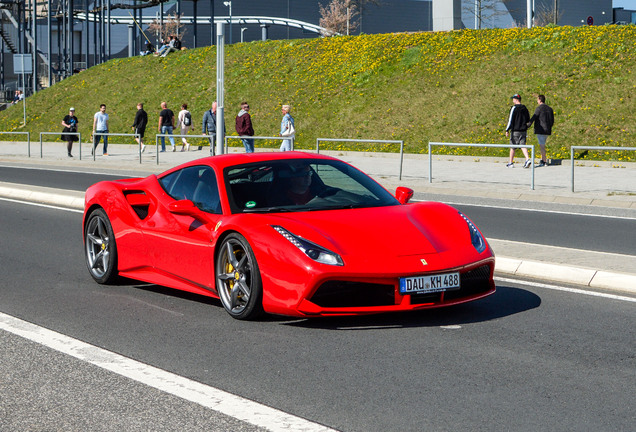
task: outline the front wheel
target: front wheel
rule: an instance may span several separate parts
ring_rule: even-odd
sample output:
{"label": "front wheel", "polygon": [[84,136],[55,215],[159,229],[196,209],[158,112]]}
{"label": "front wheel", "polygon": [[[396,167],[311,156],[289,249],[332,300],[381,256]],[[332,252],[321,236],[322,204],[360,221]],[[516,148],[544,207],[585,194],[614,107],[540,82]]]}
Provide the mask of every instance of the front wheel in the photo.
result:
{"label": "front wheel", "polygon": [[104,210],[98,209],[90,214],[85,228],[84,237],[86,263],[89,271],[94,280],[101,284],[106,284],[114,282],[117,277],[117,251],[114,234],[109,220]]}
{"label": "front wheel", "polygon": [[215,269],[217,290],[221,301],[227,312],[234,318],[244,320],[256,318],[262,314],[262,282],[258,266],[253,252],[247,240],[240,234],[234,233],[229,235],[222,242],[217,255]]}

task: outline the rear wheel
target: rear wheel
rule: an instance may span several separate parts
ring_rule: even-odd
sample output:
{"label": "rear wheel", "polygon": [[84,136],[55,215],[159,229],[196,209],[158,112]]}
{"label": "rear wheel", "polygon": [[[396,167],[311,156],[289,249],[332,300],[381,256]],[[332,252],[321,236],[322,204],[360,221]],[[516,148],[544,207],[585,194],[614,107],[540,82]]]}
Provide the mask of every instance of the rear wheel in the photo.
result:
{"label": "rear wheel", "polygon": [[220,299],[227,312],[236,319],[254,319],[262,314],[262,282],[258,266],[253,252],[247,240],[239,234],[233,233],[224,239],[217,254],[215,270],[216,274],[216,284]]}
{"label": "rear wheel", "polygon": [[96,282],[102,284],[113,283],[117,277],[117,251],[114,234],[108,217],[103,209],[96,209],[90,215],[87,222],[84,235],[85,251],[86,262],[89,272]]}

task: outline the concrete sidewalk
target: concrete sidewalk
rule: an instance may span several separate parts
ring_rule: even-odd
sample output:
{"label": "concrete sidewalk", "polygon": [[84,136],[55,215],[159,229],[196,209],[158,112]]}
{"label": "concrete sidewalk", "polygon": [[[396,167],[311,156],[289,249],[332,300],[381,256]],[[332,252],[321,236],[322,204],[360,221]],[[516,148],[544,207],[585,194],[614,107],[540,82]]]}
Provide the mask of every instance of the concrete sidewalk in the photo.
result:
{"label": "concrete sidewalk", "polygon": [[[561,165],[535,168],[535,190],[530,189],[531,169],[522,169],[519,163],[515,169],[506,168],[507,159],[458,156],[433,156],[433,182],[429,183],[429,163],[427,155],[405,155],[400,181],[400,157],[394,154],[351,152],[321,152],[343,159],[366,172],[391,191],[401,185],[414,189],[416,199],[491,205],[509,208],[529,208],[611,216],[636,219],[636,163],[608,162],[575,162],[575,192],[571,192],[571,164],[565,160]],[[636,293],[636,233],[625,233],[635,238],[634,254],[628,255],[603,253],[515,242],[499,239],[488,239],[497,256],[497,274],[512,275]],[[91,144],[83,144],[82,159],[67,157],[64,142],[44,142],[41,159],[39,142],[32,143],[31,158],[27,157],[26,143],[0,142],[0,164],[77,171],[112,173],[124,176],[143,176],[164,171],[173,166],[209,155],[209,147],[199,151],[161,153],[158,165],[154,145],[148,146],[139,164],[138,146],[109,144],[109,157],[101,156],[101,145],[95,162],[90,155]],[[11,184],[0,183],[0,196],[46,203],[79,209],[83,207],[83,193]],[[242,148],[234,147],[229,152],[243,152]]]}

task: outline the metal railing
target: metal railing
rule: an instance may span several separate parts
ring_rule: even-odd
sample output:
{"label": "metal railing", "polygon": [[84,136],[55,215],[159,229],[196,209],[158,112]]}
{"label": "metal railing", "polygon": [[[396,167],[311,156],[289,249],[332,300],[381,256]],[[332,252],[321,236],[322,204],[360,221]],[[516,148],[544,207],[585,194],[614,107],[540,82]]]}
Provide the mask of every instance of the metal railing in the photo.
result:
{"label": "metal railing", "polygon": [[[400,144],[400,152],[399,175],[399,180],[403,179],[402,178],[403,167],[404,153],[404,140],[378,140],[356,139],[325,138],[316,138],[316,150],[318,154],[320,151],[320,142],[348,142],[371,143],[375,143]],[[430,153],[430,147],[429,150]]]}
{"label": "metal railing", "polygon": [[30,151],[30,132],[8,132],[0,131],[0,134],[15,134],[22,135],[26,134],[27,136],[27,147],[28,157],[30,157],[31,156]]}
{"label": "metal railing", "polygon": [[224,141],[224,145],[225,153],[227,153],[229,148],[228,145],[228,139],[256,139],[265,140],[269,139],[285,141],[283,140],[291,140],[291,150],[294,151],[294,145],[295,137],[287,136],[289,137],[275,136],[277,137],[259,136],[243,136],[225,135]]}
{"label": "metal railing", "polygon": [[530,160],[532,161],[531,166],[531,189],[535,190],[535,164],[534,166],[535,151],[533,145],[524,145],[502,144],[489,144],[467,143],[453,143],[433,142],[429,142],[428,146],[429,162],[429,183],[432,183],[432,146],[443,146],[466,147],[502,148],[511,148],[516,149],[525,148],[531,150],[531,156]]}
{"label": "metal railing", "polygon": [[[186,134],[157,134],[155,139],[156,149],[156,160],[157,166],[159,163],[159,138],[163,137],[166,138],[170,137],[177,138],[205,138],[209,140],[213,135],[208,135],[200,134],[202,135]],[[140,151],[140,164],[141,162],[141,149]],[[175,143],[176,148],[177,143]]]}
{"label": "metal railing", "polygon": [[[95,144],[95,136],[100,136],[104,137],[115,136],[140,137],[140,134],[136,133],[135,134],[123,133],[103,133],[95,132],[92,134],[93,138],[90,142],[92,146],[92,150],[93,160],[97,159],[96,158],[96,150],[97,144]],[[140,164],[141,162],[141,145],[139,145],[139,152]],[[81,159],[81,144],[80,146],[80,161]]]}
{"label": "metal railing", "polygon": [[[61,137],[63,135],[69,135],[78,136],[79,150],[79,158],[81,161],[81,133],[79,132],[40,132],[39,136],[40,150],[40,157],[43,158],[43,143],[42,136],[45,135],[57,135]],[[30,156],[30,151],[29,153],[29,158]]]}
{"label": "metal railing", "polygon": [[609,151],[636,151],[636,147],[614,147],[592,146],[571,146],[570,151],[571,173],[571,191],[574,192],[574,169],[575,165],[574,160],[574,154],[575,150],[586,150]]}

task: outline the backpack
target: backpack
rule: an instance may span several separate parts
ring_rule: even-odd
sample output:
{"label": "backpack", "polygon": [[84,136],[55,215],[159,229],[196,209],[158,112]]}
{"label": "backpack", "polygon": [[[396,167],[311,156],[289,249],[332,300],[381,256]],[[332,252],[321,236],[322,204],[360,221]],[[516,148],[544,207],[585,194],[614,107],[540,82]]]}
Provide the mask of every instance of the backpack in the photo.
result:
{"label": "backpack", "polygon": [[174,44],[174,48],[178,50],[180,50],[182,46],[182,44],[180,40],[179,39],[175,39]]}
{"label": "backpack", "polygon": [[192,123],[191,113],[189,111],[185,113],[183,123],[186,126],[190,126]]}

